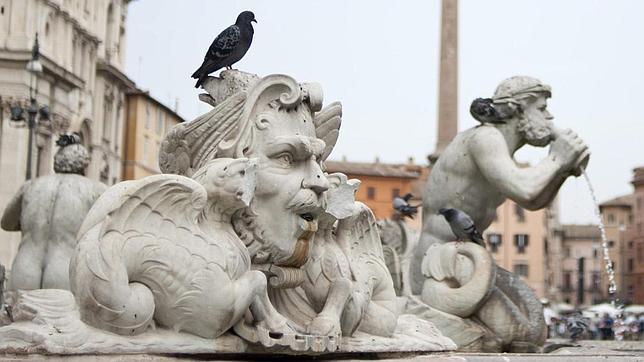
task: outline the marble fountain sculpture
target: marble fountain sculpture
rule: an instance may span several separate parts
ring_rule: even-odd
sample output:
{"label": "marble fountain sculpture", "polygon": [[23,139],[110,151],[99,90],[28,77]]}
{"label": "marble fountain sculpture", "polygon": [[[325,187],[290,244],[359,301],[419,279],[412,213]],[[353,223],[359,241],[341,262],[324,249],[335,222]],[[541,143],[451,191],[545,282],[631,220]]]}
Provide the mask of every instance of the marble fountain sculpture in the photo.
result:
{"label": "marble fountain sculpture", "polygon": [[200,98],[215,108],[193,121],[175,126],[162,143],[158,161],[163,174],[116,184],[103,193],[84,218],[77,235],[77,244],[69,265],[70,291],[59,289],[19,290],[8,294],[0,337],[0,351],[23,353],[103,354],[108,353],[321,353],[447,351],[457,347],[430,322],[405,312],[406,301],[397,297],[384,258],[373,212],[353,198],[359,182],[340,174],[324,174],[323,166],[339,135],[342,106],[335,102],[322,109],[322,92],[319,84],[300,84],[286,75],[270,75],[262,78],[237,71],[223,71],[220,78],[208,78]]}
{"label": "marble fountain sculpture", "polygon": [[[18,290],[8,293],[0,324],[0,351],[23,353],[103,354],[108,353],[357,353],[400,352],[535,350],[545,341],[545,327],[541,307],[535,295],[518,277],[496,266],[488,252],[477,244],[456,242],[446,222],[435,213],[441,207],[456,207],[470,214],[482,232],[491,223],[496,207],[508,197],[528,209],[542,208],[550,202],[565,179],[578,173],[588,160],[587,148],[572,131],[555,129],[545,105],[551,89],[532,77],[515,77],[503,82],[487,105],[481,125],[458,135],[435,164],[425,191],[423,231],[418,242],[403,229],[380,236],[373,213],[353,196],[360,183],[341,174],[325,174],[323,165],[338,139],[342,113],[340,102],[322,107],[322,89],[315,83],[298,83],[287,75],[258,76],[229,69],[205,81],[200,99],[214,108],[193,121],[175,126],[164,139],[158,159],[162,174],[112,185],[94,204],[79,228],[69,268],[70,291],[61,289]],[[518,168],[511,155],[524,144],[550,147],[550,155],[533,168]],[[410,262],[409,273],[395,284],[387,265],[395,264],[394,253]],[[395,240],[397,234],[407,237],[401,244]]]}
{"label": "marble fountain sculpture", "polygon": [[[535,351],[545,342],[546,328],[541,304],[535,294],[519,277],[495,264],[491,256],[484,248],[473,243],[454,242],[455,238],[446,220],[438,212],[439,208],[448,207],[463,210],[472,217],[479,231],[483,232],[493,221],[497,207],[508,198],[527,210],[537,210],[549,205],[566,179],[571,176],[580,176],[589,159],[589,151],[583,141],[572,131],[557,129],[552,122],[553,116],[547,111],[547,100],[551,95],[551,87],[532,77],[518,76],[502,81],[491,99],[478,99],[472,110],[473,114],[482,124],[458,134],[441,155],[433,167],[424,191],[422,233],[413,253],[410,272],[411,288],[420,305],[430,306],[425,315],[446,335],[454,340],[461,350],[508,351]],[[549,146],[549,155],[534,166],[520,167],[513,158],[514,153],[526,144],[539,147]]]}

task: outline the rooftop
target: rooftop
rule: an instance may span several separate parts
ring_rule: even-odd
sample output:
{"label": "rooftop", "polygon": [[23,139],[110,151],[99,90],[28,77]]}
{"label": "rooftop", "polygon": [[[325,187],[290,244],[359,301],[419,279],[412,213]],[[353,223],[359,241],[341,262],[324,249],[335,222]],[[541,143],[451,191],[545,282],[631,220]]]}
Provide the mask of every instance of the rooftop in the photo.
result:
{"label": "rooftop", "polygon": [[341,161],[325,161],[326,171],[330,173],[337,172],[354,175],[372,176],[404,178],[416,179],[420,177],[420,168],[421,166],[413,164],[391,164],[376,162],[368,163]]}
{"label": "rooftop", "polygon": [[627,194],[629,195],[625,195],[614,198],[601,203],[599,208],[608,207],[632,207],[634,203],[634,198],[633,194]]}
{"label": "rooftop", "polygon": [[600,231],[597,225],[591,224],[582,225],[574,224],[562,224],[563,238],[566,239],[599,239],[601,236]]}

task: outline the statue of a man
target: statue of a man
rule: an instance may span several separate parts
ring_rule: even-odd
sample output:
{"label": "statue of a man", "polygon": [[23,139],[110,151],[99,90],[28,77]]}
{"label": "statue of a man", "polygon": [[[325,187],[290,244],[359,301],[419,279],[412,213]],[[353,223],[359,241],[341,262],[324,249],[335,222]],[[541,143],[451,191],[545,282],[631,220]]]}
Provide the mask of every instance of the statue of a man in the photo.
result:
{"label": "statue of a man", "polygon": [[25,290],[50,288],[69,290],[69,266],[70,258],[76,244],[76,235],[85,216],[95,201],[107,187],[83,176],[89,163],[89,154],[80,141],[80,137],[76,134],[62,136],[57,142],[59,148],[54,157],[54,170],[57,174],[36,178],[25,183],[7,206],[2,217],[1,226],[6,231],[22,231],[22,239],[10,273],[9,290]]}
{"label": "statue of a man", "polygon": [[[429,263],[424,259],[436,249],[427,249],[434,244],[440,244],[457,240],[448,223],[437,211],[441,208],[455,208],[464,211],[471,217],[479,231],[483,232],[493,221],[497,209],[508,197],[525,209],[536,210],[548,206],[554,198],[565,179],[572,175],[579,175],[579,170],[588,159],[588,147],[573,131],[556,129],[551,121],[553,117],[547,109],[547,100],[551,95],[550,87],[531,77],[517,76],[503,81],[497,88],[493,98],[480,101],[488,108],[482,111],[480,117],[473,113],[482,124],[458,134],[440,156],[431,173],[424,191],[422,236],[414,252],[410,273],[413,294],[427,295],[425,266]],[[514,153],[526,144],[539,147],[550,146],[549,155],[534,166],[522,167],[513,159]],[[498,273],[508,273],[497,268],[496,285],[505,292],[508,286],[499,286],[513,276]],[[489,298],[490,291],[481,290],[479,294],[482,299]],[[486,288],[483,284],[477,282],[476,288]],[[480,306],[483,301],[475,300],[474,305]],[[492,275],[491,284],[495,280]]]}

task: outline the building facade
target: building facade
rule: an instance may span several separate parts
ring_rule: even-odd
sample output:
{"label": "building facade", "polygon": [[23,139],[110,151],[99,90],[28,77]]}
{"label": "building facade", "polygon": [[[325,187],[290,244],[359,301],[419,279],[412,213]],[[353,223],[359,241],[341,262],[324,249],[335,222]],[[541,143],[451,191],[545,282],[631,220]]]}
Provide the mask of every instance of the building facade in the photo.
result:
{"label": "building facade", "polygon": [[[57,133],[79,132],[92,157],[86,176],[110,185],[121,180],[126,93],[136,89],[133,82],[123,74],[125,39],[125,28],[128,0],[0,0],[0,116],[0,210],[4,210],[7,203],[25,181],[27,159],[28,131],[24,122],[10,122],[9,107],[17,105],[27,106],[32,92],[39,106],[48,106],[51,114],[49,122],[40,122],[36,128],[32,153],[32,175],[36,177],[52,173]],[[0,231],[0,263],[9,266],[17,250],[20,234]],[[31,57],[31,51],[37,35],[40,46],[40,61],[44,69],[40,74],[27,71],[26,66]]]}
{"label": "building facade", "polygon": [[644,167],[639,167],[633,170],[633,175],[632,184],[634,188],[633,197],[634,200],[632,230],[630,234],[630,239],[627,243],[626,250],[626,269],[624,286],[626,291],[626,296],[629,301],[636,304],[644,304]]}
{"label": "building facade", "polygon": [[185,121],[177,113],[150,96],[147,92],[138,91],[127,95],[127,124],[125,137],[123,179],[128,180],[137,179],[154,174],[160,173],[158,162],[158,151],[165,134],[175,125]]}
{"label": "building facade", "polygon": [[563,225],[561,229],[562,251],[561,260],[561,283],[562,301],[566,303],[581,307],[599,303],[605,300],[606,294],[601,286],[602,255],[601,250],[601,235],[597,225],[591,224],[589,225]]}
{"label": "building facade", "polygon": [[[609,257],[612,262],[617,286],[617,297],[628,303],[644,304],[644,166],[633,169],[633,178],[631,182],[634,188],[633,192],[607,201],[600,204],[603,222],[605,226]],[[606,273],[602,273],[602,290],[607,292],[609,284]],[[602,269],[604,267],[602,259]]]}
{"label": "building facade", "polygon": [[[600,208],[606,233],[608,251],[609,257],[612,263],[615,276],[615,281],[618,286],[617,296],[625,301],[628,298],[625,286],[625,275],[627,271],[627,248],[630,244],[632,250],[633,243],[630,237],[633,232],[633,224],[634,194],[628,194],[604,202],[600,204]],[[607,273],[602,273],[602,278],[601,289],[606,293],[608,292],[609,282]],[[601,264],[602,270],[605,270],[605,262],[603,256],[603,249],[601,249],[602,253]]]}
{"label": "building facade", "polygon": [[542,298],[546,296],[547,287],[545,270],[546,260],[547,216],[546,209],[534,211],[527,211],[514,202],[508,199],[498,207],[495,219],[484,233],[487,245],[497,265],[518,275],[533,289],[538,296]]}

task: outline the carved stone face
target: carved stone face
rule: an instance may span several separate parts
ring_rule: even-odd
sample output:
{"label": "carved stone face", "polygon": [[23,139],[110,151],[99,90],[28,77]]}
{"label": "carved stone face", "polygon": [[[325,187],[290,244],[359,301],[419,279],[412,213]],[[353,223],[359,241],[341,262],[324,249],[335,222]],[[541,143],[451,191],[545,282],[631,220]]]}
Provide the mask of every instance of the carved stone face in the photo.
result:
{"label": "carved stone face", "polygon": [[523,117],[518,120],[517,129],[527,143],[534,146],[543,147],[547,145],[552,140],[553,132],[553,124],[551,120],[554,118],[547,109],[547,99],[545,95],[541,95],[536,98],[532,98],[523,104]]}
{"label": "carved stone face", "polygon": [[[265,245],[269,246],[270,251],[264,250],[258,253],[270,254],[268,262],[284,266],[300,267],[305,261],[308,253],[308,239],[317,228],[317,217],[321,210],[322,193],[327,190],[329,183],[322,171],[319,162],[319,156],[323,152],[325,143],[317,138],[311,112],[305,107],[300,106],[296,109],[288,111],[269,108],[257,116],[254,145],[247,156],[258,158],[257,183],[254,197],[250,207],[254,224],[256,237],[260,237]],[[261,260],[263,255],[258,255]]]}

